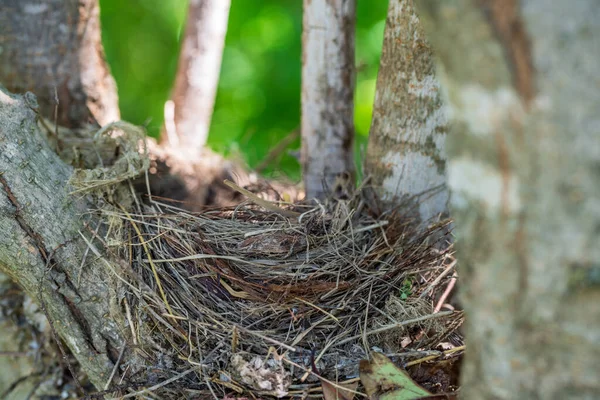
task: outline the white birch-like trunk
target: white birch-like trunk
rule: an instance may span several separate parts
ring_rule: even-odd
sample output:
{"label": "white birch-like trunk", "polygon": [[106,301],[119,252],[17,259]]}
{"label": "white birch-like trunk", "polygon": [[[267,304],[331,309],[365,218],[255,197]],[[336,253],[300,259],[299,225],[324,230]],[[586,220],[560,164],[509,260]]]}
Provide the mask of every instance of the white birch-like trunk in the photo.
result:
{"label": "white birch-like trunk", "polygon": [[228,23],[230,0],[190,0],[185,32],[180,54],[178,69],[171,99],[165,106],[166,133],[169,144],[179,150],[199,156],[201,151],[207,140],[217,91],[223,52]]}
{"label": "white birch-like trunk", "polygon": [[432,50],[426,38],[420,21],[415,12],[413,0],[390,0],[386,24],[380,69],[378,74],[376,94],[366,162],[366,173],[370,175],[385,207],[392,207],[408,200],[415,205],[415,217],[421,222],[429,221],[438,216],[447,214],[448,194],[446,186],[446,165],[445,144],[447,129],[447,118],[435,72]]}
{"label": "white birch-like trunk", "polygon": [[472,2],[467,0],[419,1],[419,10],[439,61],[440,80],[447,93],[454,127],[448,139],[449,158],[448,169],[462,286],[462,299],[467,314],[466,335],[468,348],[463,373],[462,398],[469,399],[595,399],[600,397],[600,97],[599,65],[600,9],[596,0],[549,1],[537,0]]}
{"label": "white birch-like trunk", "polygon": [[355,15],[355,0],[304,0],[303,19],[302,111],[301,124],[303,176],[307,198],[324,198],[334,189],[337,179],[341,176],[352,179],[354,174],[353,145],[354,128],[353,121],[353,99],[355,74],[354,59]]}

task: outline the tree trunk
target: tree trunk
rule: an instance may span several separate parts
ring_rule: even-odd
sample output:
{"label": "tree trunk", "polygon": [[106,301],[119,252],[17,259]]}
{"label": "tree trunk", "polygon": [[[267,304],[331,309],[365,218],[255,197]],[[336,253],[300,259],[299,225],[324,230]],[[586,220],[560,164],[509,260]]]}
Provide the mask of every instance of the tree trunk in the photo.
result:
{"label": "tree trunk", "polygon": [[333,190],[339,175],[350,177],[354,175],[353,146],[354,127],[353,122],[353,99],[355,74],[354,59],[355,13],[355,0],[304,0],[303,30],[302,85],[302,115],[301,126],[303,171],[306,194],[307,198],[323,198]]}
{"label": "tree trunk", "polygon": [[576,0],[568,2],[549,2],[540,0],[471,2],[467,0],[427,1],[419,2],[422,17],[439,59],[440,78],[447,93],[454,124],[449,140],[449,184],[452,191],[452,210],[455,221],[463,287],[462,297],[468,317],[466,335],[469,349],[463,370],[463,397],[469,399],[594,399],[600,394],[600,263],[600,133],[598,83],[600,11],[596,0]]}
{"label": "tree trunk", "polygon": [[[89,206],[84,199],[71,196],[67,183],[72,171],[49,147],[39,131],[32,108],[36,108],[35,97],[29,94],[24,97],[10,96],[0,89],[0,231],[4,233],[0,245],[0,270],[8,275],[24,289],[26,293],[38,302],[56,331],[63,339],[93,383],[99,388],[104,388],[119,353],[125,344],[124,335],[127,331],[121,309],[122,294],[121,283],[102,258],[84,255],[88,246],[81,236],[91,237],[86,227],[94,227],[98,224],[87,214]],[[118,272],[120,267],[112,265],[113,269]]]}
{"label": "tree trunk", "polygon": [[366,173],[371,176],[383,202],[384,208],[390,208],[408,199],[414,201],[417,219],[424,222],[447,212],[448,194],[446,183],[446,162],[445,145],[447,129],[447,118],[435,72],[432,50],[425,37],[421,23],[415,12],[413,0],[391,0],[389,4],[380,69],[378,74],[376,96],[366,162]]}
{"label": "tree trunk", "polygon": [[79,127],[93,119],[102,125],[119,119],[118,101],[115,83],[104,59],[99,20],[99,9],[97,0],[81,0],[77,1],[57,0],[33,1],[3,0],[0,20],[0,83],[13,92],[35,91],[39,101],[41,114],[53,120],[58,97],[58,124],[69,127]]}
{"label": "tree trunk", "polygon": [[[167,139],[171,145],[187,152],[191,152],[198,156],[207,139],[218,85],[222,55],[225,41],[230,4],[230,0],[190,0],[186,28],[179,59],[179,64],[171,101],[165,105],[165,114]],[[173,108],[173,112],[169,115],[169,107]]]}
{"label": "tree trunk", "polygon": [[[94,120],[102,124],[117,120],[119,115],[116,87],[105,62],[101,41],[97,0],[69,1],[60,0],[32,1],[4,0],[1,5],[0,20],[0,83],[17,92],[34,91],[38,96],[42,115],[65,126],[78,127]],[[8,185],[11,174],[6,171],[11,167],[14,171],[17,160],[21,160],[20,168],[27,173],[19,178],[13,192],[26,197],[20,199],[26,208],[35,206],[46,198],[60,199],[60,185],[47,191],[45,197],[36,197],[40,192],[24,194],[21,190],[26,182],[48,184],[43,178],[53,175],[64,184],[65,170],[45,171],[48,165],[40,166],[35,160],[45,156],[30,148],[26,151],[30,129],[34,129],[30,122],[16,130],[14,126],[4,125],[0,127],[0,176]],[[20,353],[19,358],[11,361],[3,357],[0,385],[0,394],[20,377],[31,376],[11,392],[10,398],[23,398],[36,387],[34,373],[40,373],[39,359],[22,353],[21,343],[28,325],[19,325],[19,329],[2,317],[0,351]],[[36,259],[23,273],[32,272],[24,287],[31,297],[37,300],[39,296],[32,279],[38,279],[45,262],[20,248],[33,241],[8,218],[28,212],[6,203],[6,188],[1,184],[0,225],[4,233],[14,232],[0,242],[0,263],[6,272],[12,256],[18,262],[9,266],[17,269],[30,258]],[[94,344],[90,345],[85,338],[91,331],[82,334],[81,325],[100,333],[100,318],[89,323],[79,320],[68,329],[79,334],[69,343],[85,369],[90,369],[90,377],[97,382],[100,375],[110,373],[106,346],[92,357],[86,358],[88,352],[96,353],[93,347],[103,341],[94,339]],[[51,294],[45,285],[42,291],[46,300],[59,299],[58,303],[48,307],[47,314],[56,321],[71,323],[78,317],[69,313],[70,295]],[[63,227],[60,217],[53,211],[47,215],[30,210],[28,217],[43,222],[57,223],[56,227],[47,225],[46,232]],[[3,103],[0,107],[4,116],[14,112],[24,121],[31,117],[1,93]],[[48,175],[35,178],[31,166],[36,164]],[[30,316],[36,321],[46,319],[40,310],[32,309]],[[2,309],[10,315],[16,311],[5,304]],[[65,226],[72,225],[77,217],[73,216],[65,221]],[[16,296],[27,304],[33,304],[27,296]],[[23,240],[22,244],[8,243],[9,236],[16,240]],[[66,328],[58,323],[56,331],[64,332]],[[68,213],[73,211],[71,206],[61,210]],[[77,293],[92,293],[84,288]],[[12,278],[18,278],[19,274],[11,273]],[[86,303],[81,309],[91,308]],[[31,253],[36,251],[34,247],[30,247]],[[112,346],[122,342],[118,339]]]}

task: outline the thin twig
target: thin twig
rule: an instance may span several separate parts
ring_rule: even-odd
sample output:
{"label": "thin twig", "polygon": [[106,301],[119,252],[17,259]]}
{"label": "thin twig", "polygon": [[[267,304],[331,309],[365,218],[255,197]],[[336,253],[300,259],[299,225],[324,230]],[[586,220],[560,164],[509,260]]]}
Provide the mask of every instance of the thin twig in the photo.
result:
{"label": "thin twig", "polygon": [[128,302],[127,298],[125,296],[124,301],[125,308],[127,320],[131,331],[132,337],[132,339],[134,346],[137,346],[137,338],[135,332],[135,328],[134,326],[130,308]]}
{"label": "thin twig", "polygon": [[289,210],[283,209],[279,207],[271,202],[263,199],[251,192],[239,186],[233,182],[228,180],[224,180],[224,184],[234,190],[239,192],[245,196],[254,203],[270,211],[278,213],[283,216],[291,218],[296,218],[302,214],[300,213]]}
{"label": "thin twig", "polygon": [[449,295],[453,289],[457,281],[457,274],[455,271],[454,273],[448,284],[446,289],[440,298],[434,310],[434,314],[440,311],[442,307]]}
{"label": "thin twig", "polygon": [[127,346],[123,345],[121,349],[117,360],[106,384],[105,385],[104,390],[108,389],[117,371],[123,356],[125,350]]}
{"label": "thin twig", "polygon": [[437,276],[435,280],[420,294],[419,298],[423,298],[441,281],[456,265],[457,264],[457,260],[455,258],[441,274]]}
{"label": "thin twig", "polygon": [[422,363],[428,361],[438,358],[442,356],[446,356],[462,350],[466,350],[466,345],[463,345],[440,353],[435,355],[431,355],[426,357],[409,362],[405,364],[405,368]]}
{"label": "thin twig", "polygon": [[275,146],[259,164],[259,165],[254,168],[257,173],[260,173],[272,162],[291,144],[299,137],[300,133],[299,129],[295,129],[278,142]]}
{"label": "thin twig", "polygon": [[316,376],[320,380],[330,384],[336,388],[346,392],[352,393],[359,396],[367,398],[368,397],[366,394],[350,389],[339,384],[322,377],[309,369],[306,368],[286,358],[283,358],[283,361],[294,366],[311,375]]}
{"label": "thin twig", "polygon": [[256,332],[237,326],[235,327],[242,332],[247,333],[253,335],[273,344],[280,346],[290,351],[295,352],[297,351],[296,348],[280,342],[276,340],[260,334]]}
{"label": "thin twig", "polygon": [[215,400],[219,400],[218,396],[216,394],[213,389],[211,383],[210,385],[210,381],[207,376],[204,379],[207,386],[212,395]]}
{"label": "thin twig", "polygon": [[153,386],[134,393],[132,393],[122,396],[121,399],[129,398],[141,395],[147,393],[153,392],[160,388],[178,380],[184,377],[190,373],[195,371],[197,368],[191,368],[179,374],[160,383]]}
{"label": "thin twig", "polygon": [[[398,323],[384,326],[374,330],[368,332],[364,335],[368,336],[385,332],[394,329],[424,321],[428,320],[435,319],[453,314],[453,311],[446,311],[444,312],[440,312],[436,314],[432,314],[408,320]],[[347,343],[362,337],[362,334],[358,334],[345,339],[335,344],[335,346],[339,346],[343,344]]]}

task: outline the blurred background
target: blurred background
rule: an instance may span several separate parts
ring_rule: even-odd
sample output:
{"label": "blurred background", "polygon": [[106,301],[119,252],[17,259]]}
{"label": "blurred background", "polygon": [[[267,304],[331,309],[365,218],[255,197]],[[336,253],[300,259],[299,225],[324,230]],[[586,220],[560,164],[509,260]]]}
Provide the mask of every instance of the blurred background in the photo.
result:
{"label": "blurred background", "polygon": [[[283,138],[299,127],[300,111],[302,0],[232,0],[228,29],[216,102],[208,142],[212,149],[227,156],[241,159],[252,167],[260,163],[271,149]],[[103,41],[108,61],[118,86],[122,118],[131,122],[146,126],[149,135],[158,137],[163,123],[163,107],[170,94],[176,70],[179,47],[187,10],[187,0],[100,0]],[[356,157],[359,164],[364,152],[369,129],[388,1],[384,0],[357,0],[356,54],[357,76],[355,100]],[[294,155],[285,152],[265,171],[266,175],[300,180],[300,165]],[[298,150],[300,145],[298,138],[289,150]]]}

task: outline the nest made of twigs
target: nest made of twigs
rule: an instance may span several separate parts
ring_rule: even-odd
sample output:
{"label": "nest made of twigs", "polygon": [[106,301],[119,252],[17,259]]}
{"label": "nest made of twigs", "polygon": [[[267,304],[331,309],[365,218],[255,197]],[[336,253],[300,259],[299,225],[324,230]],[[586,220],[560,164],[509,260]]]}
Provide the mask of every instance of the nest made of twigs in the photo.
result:
{"label": "nest made of twigs", "polygon": [[230,392],[277,396],[300,394],[319,384],[319,376],[336,380],[352,379],[358,376],[358,364],[374,349],[399,358],[404,352],[417,359],[420,352],[433,350],[455,332],[462,319],[462,312],[433,312],[437,285],[430,285],[452,260],[451,249],[440,245],[447,241],[448,222],[439,223],[420,233],[397,212],[380,217],[372,215],[358,192],[353,199],[314,206],[285,206],[278,211],[268,211],[249,203],[233,208],[218,209],[193,214],[158,201],[138,205],[135,211],[111,212],[111,217],[119,216],[122,224],[119,232],[126,245],[120,245],[120,258],[128,260],[137,279],[131,283],[138,288],[127,295],[134,332],[141,326],[153,326],[151,350],[145,352],[151,365],[155,366],[156,383],[195,368],[194,372],[180,378],[175,386],[193,392],[208,390],[221,397]]}
{"label": "nest made of twigs", "polygon": [[[358,189],[343,200],[332,200],[322,204],[310,205],[268,201],[277,198],[268,187],[253,187],[253,192],[237,187],[238,192],[252,200],[236,206],[193,213],[153,200],[149,192],[146,201],[133,197],[125,181],[140,163],[130,164],[139,148],[139,135],[128,133],[128,126],[117,126],[130,140],[116,163],[100,165],[101,178],[80,171],[73,182],[82,192],[99,198],[99,211],[108,223],[101,240],[115,260],[129,260],[120,279],[127,284],[123,298],[135,350],[145,361],[147,381],[141,385],[160,391],[160,398],[243,396],[321,396],[319,379],[357,381],[359,361],[378,351],[408,366],[446,354],[459,355],[463,340],[457,330],[463,319],[463,312],[439,311],[441,295],[454,267],[448,221],[416,226],[400,208],[382,215],[369,207],[374,197]],[[95,188],[111,187],[124,181],[125,190],[110,189],[108,198]],[[128,365],[119,366],[126,381]],[[121,164],[131,165],[119,173]],[[139,364],[130,369],[139,371]]]}

